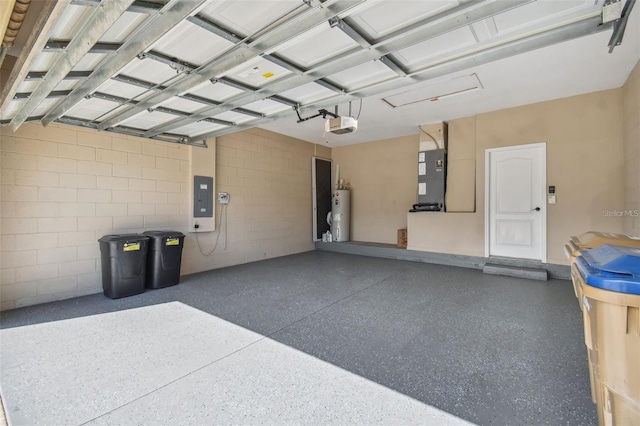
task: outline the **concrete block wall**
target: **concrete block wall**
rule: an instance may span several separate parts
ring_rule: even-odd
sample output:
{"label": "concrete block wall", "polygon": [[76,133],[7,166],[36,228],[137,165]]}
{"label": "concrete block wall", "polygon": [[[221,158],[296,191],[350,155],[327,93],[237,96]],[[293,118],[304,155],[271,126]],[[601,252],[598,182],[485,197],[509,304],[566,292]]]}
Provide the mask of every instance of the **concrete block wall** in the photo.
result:
{"label": "concrete block wall", "polygon": [[[188,220],[192,210],[189,201],[189,166],[192,156],[202,155],[201,148],[154,141],[56,124],[45,127],[33,123],[23,125],[15,134],[7,127],[0,128],[0,201],[0,309],[8,309],[78,296],[102,291],[100,251],[97,240],[103,235],[130,232],[137,233],[152,229],[177,230],[186,234],[181,275],[305,251],[312,250],[311,233],[311,157],[316,154],[330,158],[330,149],[258,129],[223,137],[210,145],[217,148],[216,164],[210,169],[215,173],[216,192],[230,192],[231,200],[225,217],[218,202],[216,220],[224,220],[216,231],[197,235],[188,232]],[[212,255],[205,256],[214,246],[216,239],[219,245]]]}
{"label": "concrete block wall", "polygon": [[183,228],[186,223],[186,172],[190,147],[170,144],[53,124],[45,128],[38,124],[26,124],[15,133],[7,127],[0,129],[1,172],[1,232],[2,242],[0,300],[2,310],[102,291],[98,238],[105,234],[143,231],[155,228]]}
{"label": "concrete block wall", "polygon": [[[314,155],[330,158],[331,149],[260,129],[259,128],[220,137],[216,141],[216,192],[228,192],[231,201],[225,209],[216,201],[216,231],[198,234],[198,240],[190,233],[183,257],[183,268],[189,272],[194,272],[313,250],[312,236],[311,159]],[[215,248],[211,255],[205,256]]]}
{"label": "concrete block wall", "polygon": [[625,171],[625,185],[624,226],[625,232],[640,236],[640,61],[639,61],[627,80],[623,88],[623,119],[624,127],[623,131],[624,149]]}

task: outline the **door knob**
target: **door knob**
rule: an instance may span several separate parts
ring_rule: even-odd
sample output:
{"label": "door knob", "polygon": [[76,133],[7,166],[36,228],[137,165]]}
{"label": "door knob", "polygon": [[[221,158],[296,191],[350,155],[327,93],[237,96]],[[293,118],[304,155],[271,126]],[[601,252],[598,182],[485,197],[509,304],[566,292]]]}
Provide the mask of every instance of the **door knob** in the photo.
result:
{"label": "door knob", "polygon": [[532,211],[539,211],[542,209],[539,207],[535,207],[537,208],[532,209]]}

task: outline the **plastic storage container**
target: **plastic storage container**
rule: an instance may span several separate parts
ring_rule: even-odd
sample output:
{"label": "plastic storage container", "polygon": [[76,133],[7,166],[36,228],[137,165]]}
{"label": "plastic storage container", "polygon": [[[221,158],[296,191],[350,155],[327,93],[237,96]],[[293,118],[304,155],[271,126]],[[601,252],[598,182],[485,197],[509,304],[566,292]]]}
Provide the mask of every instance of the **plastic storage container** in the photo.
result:
{"label": "plastic storage container", "polygon": [[580,276],[579,282],[583,293],[583,314],[585,333],[585,342],[588,348],[591,373],[593,377],[592,384],[592,396],[596,402],[600,425],[623,425],[640,424],[640,248],[612,245],[603,245],[594,249],[582,252],[580,257],[576,258],[575,265]]}
{"label": "plastic storage container", "polygon": [[640,237],[636,237],[626,234],[614,233],[595,231],[589,231],[577,236],[572,236],[564,248],[565,254],[572,264],[574,263],[576,257],[580,256],[580,251],[594,248],[606,244],[610,244],[630,246],[640,247]]}
{"label": "plastic storage container", "polygon": [[[572,236],[570,240],[564,247],[565,254],[573,266],[576,258],[580,256],[580,251],[595,248],[605,244],[612,244],[619,245],[640,247],[640,238],[625,234],[613,233],[594,231],[590,231],[584,233],[579,236]],[[574,288],[574,292],[579,302],[580,308],[583,309],[582,301],[583,299],[579,286],[577,285],[572,272],[572,279]]]}
{"label": "plastic storage container", "polygon": [[158,289],[178,284],[180,278],[181,260],[184,238],[184,234],[176,231],[146,231],[143,235],[150,238],[149,247],[149,252],[147,264],[147,274],[146,287],[152,289]]}
{"label": "plastic storage container", "polygon": [[99,239],[101,253],[102,279],[104,295],[113,299],[130,296],[144,292],[145,286],[148,243],[149,237],[137,234],[119,234],[115,235],[106,235]]}

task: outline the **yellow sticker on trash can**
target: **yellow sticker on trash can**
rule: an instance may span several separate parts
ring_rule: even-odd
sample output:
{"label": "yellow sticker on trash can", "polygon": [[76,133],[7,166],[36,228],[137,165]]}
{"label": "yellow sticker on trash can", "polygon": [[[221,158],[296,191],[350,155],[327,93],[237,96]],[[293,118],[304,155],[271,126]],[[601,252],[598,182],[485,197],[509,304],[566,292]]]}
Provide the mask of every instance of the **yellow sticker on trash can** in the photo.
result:
{"label": "yellow sticker on trash can", "polygon": [[140,243],[124,243],[124,248],[122,249],[126,252],[131,251],[139,251],[140,249]]}
{"label": "yellow sticker on trash can", "polygon": [[166,246],[175,246],[179,245],[179,238],[167,238],[166,241]]}

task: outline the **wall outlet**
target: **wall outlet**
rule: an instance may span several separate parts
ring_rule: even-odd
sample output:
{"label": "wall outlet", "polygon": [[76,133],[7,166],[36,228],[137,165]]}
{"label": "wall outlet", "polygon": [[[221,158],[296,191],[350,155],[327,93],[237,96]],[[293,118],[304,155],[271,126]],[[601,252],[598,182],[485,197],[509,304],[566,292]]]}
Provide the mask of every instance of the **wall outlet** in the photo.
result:
{"label": "wall outlet", "polygon": [[228,204],[230,199],[230,198],[228,193],[227,193],[222,192],[218,193],[218,202],[221,204]]}

